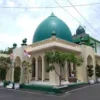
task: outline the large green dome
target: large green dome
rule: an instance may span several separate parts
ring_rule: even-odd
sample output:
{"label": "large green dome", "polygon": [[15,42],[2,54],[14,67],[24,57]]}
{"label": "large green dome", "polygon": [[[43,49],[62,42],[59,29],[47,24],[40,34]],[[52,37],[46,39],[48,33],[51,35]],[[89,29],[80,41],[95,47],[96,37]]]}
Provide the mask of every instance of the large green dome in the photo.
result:
{"label": "large green dome", "polygon": [[72,42],[73,40],[72,41],[72,36],[71,32],[69,28],[62,20],[57,17],[52,13],[51,16],[50,16],[41,23],[37,28],[34,34],[33,39],[33,43],[36,42],[46,39],[50,38],[52,36],[52,32],[55,32],[56,33],[56,37],[58,38]]}

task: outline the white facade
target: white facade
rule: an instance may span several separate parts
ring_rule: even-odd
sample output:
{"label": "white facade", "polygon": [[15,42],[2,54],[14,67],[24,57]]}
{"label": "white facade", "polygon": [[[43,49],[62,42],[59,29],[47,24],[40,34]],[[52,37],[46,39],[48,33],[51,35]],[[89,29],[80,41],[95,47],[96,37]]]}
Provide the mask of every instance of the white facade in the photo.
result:
{"label": "white facade", "polygon": [[[34,72],[30,73],[29,74],[30,78],[29,79],[29,83],[32,83],[32,81],[39,81],[43,83],[48,81],[50,85],[59,85],[59,78],[55,72],[56,71],[54,71],[47,73],[45,69],[48,64],[45,59],[45,52],[48,51],[52,51],[50,50],[56,51],[54,50],[59,50],[63,52],[73,52],[83,57],[84,61],[81,67],[76,67],[76,71],[77,71],[75,79],[76,78],[81,82],[88,82],[87,67],[87,65],[93,65],[94,74],[92,78],[92,79],[96,80],[95,71],[96,60],[100,65],[100,55],[97,54],[92,47],[84,45],[79,45],[60,39],[59,39],[54,36],[51,37],[51,38],[35,43],[32,44],[27,46],[23,46],[19,48],[14,49],[13,54],[14,52],[14,59],[13,63],[14,61],[18,67],[19,65],[21,69],[20,83],[27,83],[27,80],[23,79],[26,77],[23,74],[23,70],[22,63],[24,60],[30,63],[31,65],[32,63],[35,70],[36,71],[32,70]],[[63,78],[63,82],[64,80],[67,84],[68,83],[70,78],[70,81],[72,77],[68,75],[69,71],[67,71],[67,72]],[[25,50],[32,55],[29,59],[29,57],[24,55],[24,50]],[[56,64],[56,69],[59,73],[59,66],[58,68]],[[11,79],[11,75],[8,75],[9,78],[6,79],[10,80]],[[70,64],[72,70],[73,68],[71,63],[71,65]],[[67,61],[66,66],[68,67]],[[65,68],[66,70],[66,67]]]}

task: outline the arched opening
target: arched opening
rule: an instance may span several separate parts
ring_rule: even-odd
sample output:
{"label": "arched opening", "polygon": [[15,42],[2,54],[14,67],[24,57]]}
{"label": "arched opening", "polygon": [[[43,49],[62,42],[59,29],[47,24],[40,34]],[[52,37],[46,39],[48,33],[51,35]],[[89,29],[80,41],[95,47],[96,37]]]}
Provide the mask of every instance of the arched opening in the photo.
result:
{"label": "arched opening", "polygon": [[17,56],[15,60],[15,65],[18,67],[22,66],[21,65],[21,60],[19,56]]}
{"label": "arched opening", "polygon": [[93,60],[91,56],[89,55],[87,58],[87,68],[86,66],[87,74],[87,79],[88,81],[91,77],[92,79],[93,74],[92,76],[93,66]]}
{"label": "arched opening", "polygon": [[96,79],[98,82],[98,78],[100,77],[100,59],[98,58],[97,57],[95,63],[96,61],[95,69],[95,73]]}
{"label": "arched opening", "polygon": [[75,63],[73,63],[69,61],[67,62],[68,72],[68,81],[71,82],[77,82],[76,71],[76,67]]}
{"label": "arched opening", "polygon": [[32,63],[32,80],[35,80],[35,76],[36,66],[36,60],[33,56]]}
{"label": "arched opening", "polygon": [[20,57],[17,56],[15,60],[15,64],[14,67],[15,65],[14,72],[14,82],[19,82],[20,80],[21,70],[20,66],[21,68],[21,61]]}
{"label": "arched opening", "polygon": [[93,65],[93,61],[91,56],[89,55],[87,58],[87,65]]}
{"label": "arched opening", "polygon": [[42,80],[42,59],[39,55],[38,60],[38,80]]}
{"label": "arched opening", "polygon": [[17,83],[20,81],[20,77],[21,71],[20,67],[15,67],[14,72],[14,82]]}

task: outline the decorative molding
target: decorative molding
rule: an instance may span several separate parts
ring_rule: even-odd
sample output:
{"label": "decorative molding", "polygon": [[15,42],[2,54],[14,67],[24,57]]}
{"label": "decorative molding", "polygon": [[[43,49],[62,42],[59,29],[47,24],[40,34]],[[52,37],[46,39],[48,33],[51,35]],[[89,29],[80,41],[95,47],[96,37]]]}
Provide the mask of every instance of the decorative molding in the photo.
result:
{"label": "decorative molding", "polygon": [[77,52],[81,52],[81,48],[77,45],[72,46],[72,45],[61,43],[56,41],[52,41],[54,42],[47,43],[37,46],[34,47],[32,46],[27,47],[26,50],[28,52],[32,52],[43,49],[54,47],[58,47],[68,50],[76,51]]}

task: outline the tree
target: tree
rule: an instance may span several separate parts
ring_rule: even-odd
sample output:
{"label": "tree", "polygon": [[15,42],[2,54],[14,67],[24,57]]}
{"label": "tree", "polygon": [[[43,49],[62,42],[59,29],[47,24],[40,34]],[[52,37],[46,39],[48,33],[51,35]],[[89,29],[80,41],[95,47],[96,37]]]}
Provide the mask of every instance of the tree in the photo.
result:
{"label": "tree", "polygon": [[0,50],[0,53],[3,54],[11,54],[12,53],[12,49],[14,48],[9,47],[8,48],[4,50]]}
{"label": "tree", "polygon": [[[65,71],[63,75],[61,74],[62,68],[64,68],[66,64],[67,61],[76,63],[77,64],[81,64],[82,62],[80,61],[83,61],[81,57],[77,57],[73,54],[69,53],[66,53],[58,51],[52,52],[54,51],[49,51],[51,52],[46,52],[45,55],[45,57],[49,65],[49,66],[46,67],[46,71],[49,72],[54,70],[57,75],[58,75],[59,79],[59,87],[61,85],[61,81],[62,77],[67,71]],[[55,66],[55,64],[58,64],[60,71],[60,73],[57,72]]]}
{"label": "tree", "polygon": [[[2,76],[4,80],[6,77],[6,75],[11,65],[11,62],[10,57],[0,57],[0,64],[1,74],[1,78]],[[4,73],[2,73],[3,70]]]}
{"label": "tree", "polygon": [[25,82],[28,82],[29,84],[30,73],[32,73],[32,66],[33,65],[29,64],[29,62],[23,61],[22,63],[24,71],[23,75],[24,73]]}
{"label": "tree", "polygon": [[73,71],[72,72],[75,76],[76,72],[76,68],[75,70],[76,66],[81,66],[84,60],[83,59],[81,56],[78,56],[74,53],[69,53],[67,57],[67,61],[73,63]]}

